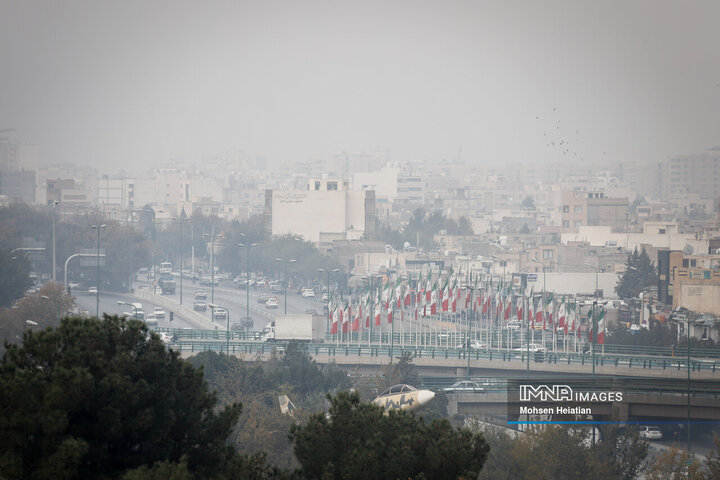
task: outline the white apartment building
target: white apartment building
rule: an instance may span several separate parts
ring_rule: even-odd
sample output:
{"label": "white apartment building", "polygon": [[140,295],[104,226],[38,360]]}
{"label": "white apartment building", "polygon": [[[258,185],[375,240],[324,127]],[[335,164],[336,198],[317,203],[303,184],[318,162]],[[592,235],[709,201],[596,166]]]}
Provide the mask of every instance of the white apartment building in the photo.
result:
{"label": "white apartment building", "polygon": [[374,235],[375,219],[375,194],[374,190],[360,191],[349,190],[349,181],[336,178],[318,178],[309,180],[307,190],[266,190],[265,206],[266,228],[272,235],[281,235],[288,234],[297,235],[308,241],[316,243],[329,234],[338,234],[342,238],[351,240],[363,238],[372,239]]}

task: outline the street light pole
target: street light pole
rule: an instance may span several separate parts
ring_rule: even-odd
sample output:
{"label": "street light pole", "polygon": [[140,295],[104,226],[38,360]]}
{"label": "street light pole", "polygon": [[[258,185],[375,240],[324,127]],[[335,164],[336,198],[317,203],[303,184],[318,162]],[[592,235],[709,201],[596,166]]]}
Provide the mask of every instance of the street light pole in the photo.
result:
{"label": "street light pole", "polygon": [[100,233],[101,229],[107,228],[105,224],[100,225],[93,225],[92,228],[97,230],[97,260],[96,283],[96,317],[99,318],[100,289]]}
{"label": "street light pole", "polygon": [[[238,245],[245,248],[246,254],[246,263],[245,267],[246,273],[246,317],[245,319],[246,331],[249,331],[251,327],[249,321],[250,323],[249,304],[249,282],[250,278],[249,265],[249,248],[252,247],[257,246],[257,243],[249,244],[238,243]],[[241,233],[240,236],[246,237],[245,233]]]}
{"label": "street light pole", "polygon": [[[210,236],[211,238],[211,297],[211,302],[214,302],[214,268],[215,238],[224,236],[221,234],[215,234],[215,227],[213,224]],[[209,234],[204,234],[205,238]]]}
{"label": "street light pole", "polygon": [[53,201],[52,229],[52,275],[51,277],[53,282],[56,282],[56,207],[59,202],[57,201]]}
{"label": "street light pole", "polygon": [[287,265],[288,263],[292,263],[296,261],[295,259],[286,259],[276,258],[276,261],[284,263],[284,314],[287,314]]}

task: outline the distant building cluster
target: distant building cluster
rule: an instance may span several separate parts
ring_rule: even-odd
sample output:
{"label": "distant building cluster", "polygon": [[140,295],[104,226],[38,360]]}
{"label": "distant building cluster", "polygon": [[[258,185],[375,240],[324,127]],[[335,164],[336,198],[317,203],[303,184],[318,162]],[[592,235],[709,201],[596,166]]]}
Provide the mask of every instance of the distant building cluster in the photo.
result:
{"label": "distant building cluster", "polygon": [[[514,274],[523,274],[529,286],[565,294],[598,294],[612,299],[618,276],[624,269],[628,252],[645,249],[659,268],[659,285],[649,294],[667,310],[681,308],[720,316],[720,173],[720,148],[651,162],[611,162],[601,165],[515,163],[483,166],[458,161],[395,163],[382,152],[345,153],[269,169],[264,158],[244,153],[204,160],[201,166],[178,162],[142,173],[123,171],[121,165],[113,172],[66,165],[40,166],[38,148],[0,135],[0,205],[18,201],[38,205],[55,204],[59,215],[73,216],[97,209],[109,218],[127,222],[136,210],[152,207],[162,229],[162,219],[177,218],[181,211],[242,221],[261,214],[267,233],[297,235],[339,259],[353,276],[381,275],[390,272],[405,275],[452,266],[456,272],[477,273],[508,282]],[[417,238],[398,248],[378,239],[378,226],[402,230],[417,210],[469,221],[473,231],[458,236],[441,230],[431,234],[437,249],[423,250]]]}

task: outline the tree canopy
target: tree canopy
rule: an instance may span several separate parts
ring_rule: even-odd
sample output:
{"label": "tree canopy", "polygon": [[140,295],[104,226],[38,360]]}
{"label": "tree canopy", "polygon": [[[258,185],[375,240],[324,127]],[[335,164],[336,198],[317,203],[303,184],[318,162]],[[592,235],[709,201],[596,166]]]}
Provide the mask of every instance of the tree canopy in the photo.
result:
{"label": "tree canopy", "polygon": [[392,411],[386,416],[382,407],[362,402],[358,393],[340,392],[336,397],[328,395],[331,405],[327,416],[322,413],[312,415],[306,425],[292,425],[290,434],[303,476],[307,478],[334,478],[357,479],[394,478],[412,479],[425,478],[441,479],[476,478],[485,461],[489,448],[480,434],[474,434],[466,429],[454,429],[446,419],[437,419],[427,424],[412,413],[400,411]]}
{"label": "tree canopy", "polygon": [[465,217],[460,217],[457,221],[444,215],[440,212],[436,211],[428,213],[422,208],[417,208],[413,213],[408,222],[400,231],[395,230],[386,225],[378,223],[376,227],[376,239],[391,245],[397,249],[402,249],[406,242],[414,246],[419,238],[419,246],[427,250],[437,247],[433,237],[444,229],[449,235],[473,235],[472,223]]}
{"label": "tree canopy", "polygon": [[657,269],[644,248],[639,254],[637,247],[628,257],[626,261],[626,267],[615,288],[616,293],[622,298],[627,298],[638,297],[638,295],[649,287],[657,285]]}
{"label": "tree canopy", "polygon": [[30,276],[31,266],[30,262],[22,252],[18,251],[14,252],[9,249],[7,250],[0,250],[0,277],[0,307],[8,307],[24,295],[27,290],[34,284]]}
{"label": "tree canopy", "polygon": [[0,433],[4,446],[0,455],[0,471],[12,478],[113,478],[137,468],[150,466],[158,462],[185,463],[189,472],[202,478],[214,478],[235,454],[225,443],[241,411],[240,404],[230,404],[216,411],[216,396],[207,391],[201,372],[179,358],[179,354],[168,350],[156,334],[150,335],[145,325],[138,321],[106,316],[102,319],[65,318],[57,329],[25,332],[22,345],[9,345],[0,365]]}

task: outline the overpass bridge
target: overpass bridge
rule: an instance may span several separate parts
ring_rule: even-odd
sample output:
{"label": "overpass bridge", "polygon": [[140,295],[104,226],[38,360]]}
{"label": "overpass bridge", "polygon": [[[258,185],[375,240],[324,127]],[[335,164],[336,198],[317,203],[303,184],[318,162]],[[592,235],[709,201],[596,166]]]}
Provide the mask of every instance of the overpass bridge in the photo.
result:
{"label": "overpass bridge", "polygon": [[[405,352],[409,352],[421,376],[455,377],[459,376],[480,377],[517,377],[540,374],[547,375],[593,375],[599,376],[648,377],[667,379],[687,379],[689,369],[693,380],[720,381],[720,358],[713,358],[691,352],[691,357],[659,355],[652,351],[596,354],[573,352],[548,352],[543,354],[503,349],[470,349],[427,346],[423,347],[381,344],[333,343],[307,343],[308,351],[319,364],[333,363],[344,369],[367,373],[374,372]],[[178,337],[172,347],[184,356],[190,356],[205,350],[220,351],[247,358],[269,358],[272,352],[284,349],[285,343],[262,343],[257,340],[259,334],[252,332],[205,330],[184,330],[157,329],[168,331]]]}

